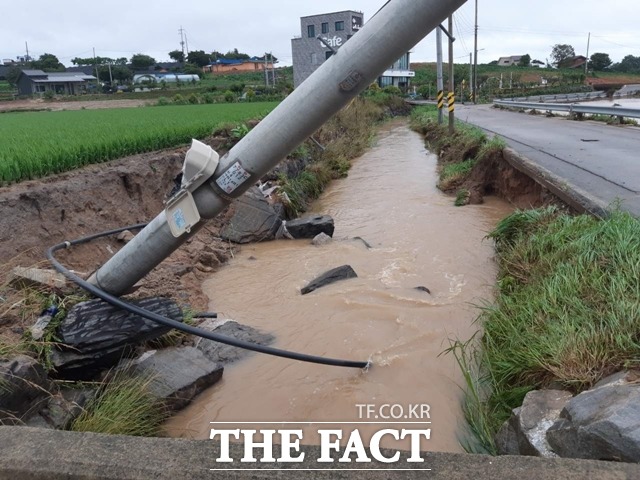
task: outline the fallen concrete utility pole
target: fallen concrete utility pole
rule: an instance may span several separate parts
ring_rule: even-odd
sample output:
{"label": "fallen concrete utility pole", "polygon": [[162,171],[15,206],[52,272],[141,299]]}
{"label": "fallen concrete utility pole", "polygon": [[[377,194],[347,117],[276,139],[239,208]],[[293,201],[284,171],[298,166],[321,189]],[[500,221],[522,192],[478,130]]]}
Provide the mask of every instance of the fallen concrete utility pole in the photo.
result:
{"label": "fallen concrete utility pole", "polygon": [[187,154],[183,188],[148,226],[98,270],[88,281],[114,295],[123,294],[198,231],[204,225],[200,218],[209,219],[221,213],[230,202],[239,197],[350,101],[366,88],[391,65],[463,4],[467,0],[390,0],[370,21],[248,134],[219,161],[217,155],[205,145],[194,143],[191,163]]}

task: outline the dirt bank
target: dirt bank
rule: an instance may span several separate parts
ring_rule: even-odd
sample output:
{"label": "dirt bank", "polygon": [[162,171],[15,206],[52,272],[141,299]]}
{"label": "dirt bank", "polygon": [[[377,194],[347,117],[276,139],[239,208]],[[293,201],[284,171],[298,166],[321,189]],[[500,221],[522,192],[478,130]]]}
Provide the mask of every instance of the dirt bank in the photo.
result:
{"label": "dirt bank", "polygon": [[[119,227],[149,221],[160,212],[180,170],[188,147],[179,148],[132,156],[116,161],[93,166],[35,181],[29,181],[0,189],[0,275],[5,276],[14,265],[26,266],[37,265],[48,267],[44,253],[48,246],[94,233]],[[218,231],[225,219],[224,214],[212,221],[191,240],[164,262],[142,281],[135,297],[151,294],[169,296],[194,309],[203,310],[207,308],[207,300],[199,288],[202,280],[229,257],[231,246],[218,238]],[[59,254],[60,259],[83,276],[88,275],[120,248],[122,243],[113,238],[96,241]],[[33,323],[33,316],[25,313],[21,303],[8,298],[0,306],[0,335],[18,337],[25,328]],[[224,139],[212,137],[204,141],[220,152]]]}

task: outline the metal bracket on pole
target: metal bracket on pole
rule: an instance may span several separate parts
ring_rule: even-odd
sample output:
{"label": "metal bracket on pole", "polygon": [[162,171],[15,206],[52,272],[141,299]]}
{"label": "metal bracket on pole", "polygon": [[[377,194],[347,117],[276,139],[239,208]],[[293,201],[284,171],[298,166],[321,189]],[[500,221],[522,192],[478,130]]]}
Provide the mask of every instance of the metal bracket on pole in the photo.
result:
{"label": "metal bracket on pole", "polygon": [[193,139],[191,148],[187,153],[183,167],[183,175],[180,190],[168,201],[165,209],[167,221],[173,236],[177,238],[190,231],[201,219],[200,214],[191,193],[194,191],[212,176],[219,163],[219,156],[211,147]]}
{"label": "metal bracket on pole", "polygon": [[445,27],[441,24],[439,27],[451,41],[451,42],[455,42],[456,40],[456,38],[451,35]]}

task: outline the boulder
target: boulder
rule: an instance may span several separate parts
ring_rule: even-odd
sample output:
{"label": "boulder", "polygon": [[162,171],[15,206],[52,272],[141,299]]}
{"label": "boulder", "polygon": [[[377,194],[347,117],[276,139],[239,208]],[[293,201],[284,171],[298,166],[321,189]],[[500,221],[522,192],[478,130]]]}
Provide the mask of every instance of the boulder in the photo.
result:
{"label": "boulder", "polygon": [[317,215],[289,221],[286,222],[286,228],[289,234],[295,239],[301,239],[305,238],[312,239],[321,233],[324,233],[330,237],[333,237],[334,229],[334,222],[332,217],[325,215]]}
{"label": "boulder", "polygon": [[178,348],[178,346],[161,350],[154,350],[146,352],[138,359],[124,361],[118,368],[132,369],[133,372],[151,376],[152,379],[149,388],[152,394],[163,401],[170,410],[180,410],[190,403],[194,397],[217,382],[223,375],[223,366],[207,359],[201,351],[193,347]]}
{"label": "boulder", "polygon": [[350,265],[345,265],[333,269],[325,273],[311,282],[306,286],[301,289],[301,294],[304,295],[324,286],[343,280],[351,278],[357,278],[357,274]]}
{"label": "boulder", "polygon": [[[209,319],[198,326],[200,328],[236,339],[261,345],[269,345],[274,341],[274,337],[270,334],[261,332],[249,326],[243,325],[231,320],[225,320]],[[198,338],[194,346],[201,351],[211,361],[223,364],[229,364],[249,354],[251,351],[206,339]]]}
{"label": "boulder", "polygon": [[34,359],[25,355],[17,355],[5,360],[0,360],[0,424],[18,422],[24,417],[35,411],[47,396],[52,385],[43,367]]}
{"label": "boulder", "polygon": [[562,411],[559,418],[547,433],[548,442],[561,457],[601,460],[612,460],[630,462],[640,462],[640,384],[637,372],[625,372],[604,380],[591,390],[584,392],[571,399]]}
{"label": "boulder", "polygon": [[57,394],[50,397],[46,405],[38,414],[27,421],[27,426],[42,428],[50,428],[62,430],[67,430],[71,424],[83,411],[83,409],[88,402],[95,395],[95,391],[91,390],[65,390]]}
{"label": "boulder", "polygon": [[135,238],[135,236],[130,230],[126,230],[122,232],[115,238],[119,241],[124,243],[128,243]]}
{"label": "boulder", "polygon": [[328,235],[324,233],[320,233],[314,237],[311,243],[315,246],[321,246],[326,245],[332,242],[332,238]]}
{"label": "boulder", "polygon": [[233,204],[234,214],[228,223],[223,229],[220,234],[222,239],[241,244],[271,240],[275,238],[276,233],[280,227],[282,222],[276,211],[264,197],[261,191],[256,187],[252,187],[237,201]]}
{"label": "boulder", "polygon": [[[122,358],[131,355],[135,346],[142,342],[160,337],[168,332],[170,328],[113,306],[101,300],[94,300],[78,304],[71,309],[59,327],[58,336],[60,343],[52,352],[51,359],[57,374],[64,378],[79,380],[91,378],[101,370],[113,366]],[[150,298],[137,301],[131,303],[145,309],[177,321],[182,321],[183,317],[181,309],[173,300],[164,298]]]}
{"label": "boulder", "polygon": [[520,408],[514,409],[512,417],[504,424],[496,436],[496,445],[500,454],[513,454],[546,457],[557,457],[547,442],[546,433],[558,418],[562,409],[572,397],[571,392],[555,390],[539,390],[527,393]]}

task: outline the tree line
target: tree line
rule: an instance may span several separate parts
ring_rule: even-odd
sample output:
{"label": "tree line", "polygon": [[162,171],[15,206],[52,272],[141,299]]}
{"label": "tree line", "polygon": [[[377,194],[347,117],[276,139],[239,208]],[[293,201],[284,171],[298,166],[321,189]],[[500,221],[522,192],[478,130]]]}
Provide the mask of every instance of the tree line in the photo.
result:
{"label": "tree line", "polygon": [[[640,73],[640,56],[628,55],[623,58],[620,62],[614,63],[608,53],[600,52],[592,54],[588,60],[587,69],[594,71],[607,71],[629,73]],[[572,60],[576,56],[574,48],[568,44],[557,44],[552,47],[551,57],[554,61],[553,65],[561,68],[570,64]]]}
{"label": "tree line", "polygon": [[[129,59],[125,57],[113,58],[96,56],[83,58],[77,57],[72,59],[71,63],[76,66],[90,66],[97,70],[99,80],[108,82],[112,80],[122,84],[132,81],[134,72],[141,71],[147,71],[158,64],[155,58],[138,52]],[[247,59],[251,58],[248,54],[241,52],[237,48],[224,54],[215,50],[208,54],[201,50],[190,51],[186,56],[182,51],[175,50],[168,53],[169,57],[177,63],[173,70],[188,74],[196,74],[203,77],[202,67],[216,61],[218,59]],[[22,70],[27,69],[41,70],[45,72],[63,72],[67,69],[54,54],[44,53],[38,59],[11,67],[6,74],[6,79],[11,85],[15,85]],[[263,57],[258,57],[259,61],[266,59],[275,63],[277,58],[265,53]]]}

